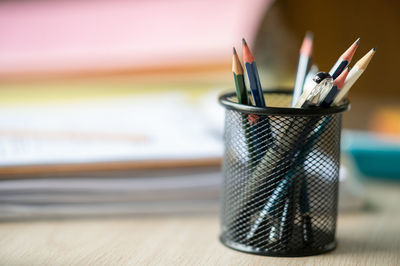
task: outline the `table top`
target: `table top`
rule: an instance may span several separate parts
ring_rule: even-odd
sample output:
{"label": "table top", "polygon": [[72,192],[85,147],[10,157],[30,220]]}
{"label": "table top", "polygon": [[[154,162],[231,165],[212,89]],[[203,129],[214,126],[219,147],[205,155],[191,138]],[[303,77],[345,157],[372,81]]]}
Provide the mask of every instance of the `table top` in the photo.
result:
{"label": "table top", "polygon": [[108,265],[112,264],[123,265],[256,265],[387,265],[400,265],[400,185],[378,185],[374,184],[367,187],[367,193],[370,206],[368,211],[339,215],[337,236],[338,246],[336,250],[322,255],[297,258],[274,258],[247,254],[232,250],[224,246],[218,241],[219,227],[219,220],[216,214],[205,215],[129,217],[78,219],[7,222],[0,223],[0,265]]}

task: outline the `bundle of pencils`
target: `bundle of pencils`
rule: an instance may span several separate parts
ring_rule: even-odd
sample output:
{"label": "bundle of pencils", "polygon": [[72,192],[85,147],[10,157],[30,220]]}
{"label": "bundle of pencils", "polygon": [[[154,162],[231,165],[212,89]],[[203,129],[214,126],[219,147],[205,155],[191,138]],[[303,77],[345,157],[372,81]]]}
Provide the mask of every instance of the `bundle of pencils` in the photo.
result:
{"label": "bundle of pencils", "polygon": [[318,76],[316,75],[313,77],[314,81],[314,89],[309,85],[306,87],[307,82],[306,73],[310,71],[309,68],[310,63],[307,64],[303,62],[306,61],[303,57],[311,58],[312,49],[303,48],[313,46],[309,44],[313,40],[309,38],[310,34],[307,34],[303,42],[303,45],[300,51],[300,56],[296,79],[296,84],[293,95],[292,107],[301,108],[305,108],[310,106],[310,104],[316,106],[328,107],[334,105],[339,105],[351,88],[367,67],[369,63],[374,55],[376,48],[371,49],[366,55],[360,59],[350,71],[348,67],[360,43],[360,37],[342,54],[328,73],[322,72],[327,75],[323,79],[326,81],[330,79],[332,83],[324,84],[325,86],[318,82],[314,79]]}
{"label": "bundle of pencils", "polygon": [[[252,168],[252,173],[243,190],[241,198],[250,199],[252,208],[257,208],[253,213],[257,213],[256,217],[251,217],[245,237],[246,241],[266,237],[259,234],[260,228],[268,215],[275,222],[269,225],[268,241],[290,240],[290,227],[294,219],[293,208],[294,200],[299,204],[302,222],[303,244],[307,245],[312,242],[313,237],[312,226],[312,218],[309,213],[309,205],[307,183],[305,178],[295,178],[295,172],[302,168],[307,154],[312,150],[315,143],[327,128],[328,118],[312,117],[301,119],[293,117],[286,118],[288,122],[281,126],[278,133],[272,134],[269,118],[250,114],[243,116],[243,122],[250,125],[250,130],[245,126],[249,158],[257,158],[256,162],[251,162]],[[297,73],[290,108],[328,108],[335,105],[341,105],[350,89],[365,70],[374,55],[376,48],[372,49],[358,61],[352,69],[348,67],[360,43],[359,38],[341,55],[329,72],[317,72],[318,68],[312,64],[313,36],[312,32],[307,32],[303,41],[300,51]],[[246,88],[245,74],[239,58],[234,47],[233,54],[233,73],[237,96],[239,104],[267,107],[268,105],[265,100],[255,60],[245,40],[243,38],[243,56],[251,97]],[[275,187],[262,204],[254,204],[253,198],[257,197],[257,189],[265,184],[276,183]],[[239,202],[232,211],[237,220],[246,220],[241,210],[248,207],[246,202]],[[300,188],[299,199],[293,199],[293,188],[296,183]]]}

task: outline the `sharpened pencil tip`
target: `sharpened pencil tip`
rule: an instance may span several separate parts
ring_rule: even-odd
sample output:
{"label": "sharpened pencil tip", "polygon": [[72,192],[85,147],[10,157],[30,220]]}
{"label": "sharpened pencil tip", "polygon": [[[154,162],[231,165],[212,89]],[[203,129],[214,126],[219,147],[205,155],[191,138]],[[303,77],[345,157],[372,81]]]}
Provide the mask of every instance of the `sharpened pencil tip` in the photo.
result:
{"label": "sharpened pencil tip", "polygon": [[243,59],[245,63],[250,63],[250,64],[254,62],[254,57],[251,52],[244,38],[243,39],[243,48],[242,46],[243,50]]}
{"label": "sharpened pencil tip", "polygon": [[242,43],[243,45],[247,45],[247,43],[245,39],[246,38],[242,38]]}
{"label": "sharpened pencil tip", "polygon": [[373,51],[376,51],[378,49],[375,47],[374,46]]}
{"label": "sharpened pencil tip", "polygon": [[233,54],[235,55],[236,54],[236,50],[234,46],[233,48]]}
{"label": "sharpened pencil tip", "polygon": [[313,48],[313,33],[310,31],[308,31],[305,36],[301,47],[300,50],[300,54],[303,54],[307,56],[307,57],[311,57]]}
{"label": "sharpened pencil tip", "polygon": [[342,55],[341,54],[341,59],[343,60],[347,60],[349,64],[350,63],[359,45],[360,39],[359,37]]}

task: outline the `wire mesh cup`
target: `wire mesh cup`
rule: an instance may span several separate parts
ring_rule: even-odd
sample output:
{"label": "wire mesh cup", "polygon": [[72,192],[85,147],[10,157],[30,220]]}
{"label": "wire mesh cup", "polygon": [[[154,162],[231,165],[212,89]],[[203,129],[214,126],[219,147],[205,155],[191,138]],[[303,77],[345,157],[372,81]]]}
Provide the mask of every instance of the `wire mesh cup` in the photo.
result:
{"label": "wire mesh cup", "polygon": [[304,109],[288,108],[291,100],[291,91],[264,91],[267,107],[263,108],[238,104],[234,93],[223,94],[218,101],[226,108],[225,115],[222,198],[221,219],[221,242],[228,247],[244,252],[274,256],[303,256],[319,254],[336,248],[335,232],[336,228],[340,153],[341,115],[349,106],[347,101],[339,106],[324,108],[317,107]]}

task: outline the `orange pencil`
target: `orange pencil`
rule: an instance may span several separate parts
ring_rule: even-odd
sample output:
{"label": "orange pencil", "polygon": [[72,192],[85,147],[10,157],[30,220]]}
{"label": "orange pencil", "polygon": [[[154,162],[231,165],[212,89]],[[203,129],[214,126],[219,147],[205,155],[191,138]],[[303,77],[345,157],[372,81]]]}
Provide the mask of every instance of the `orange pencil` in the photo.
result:
{"label": "orange pencil", "polygon": [[329,73],[332,77],[335,80],[351,62],[352,58],[356,51],[358,47],[360,40],[360,38],[358,38],[340,57],[335,64],[331,69]]}

